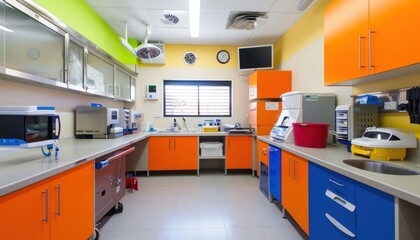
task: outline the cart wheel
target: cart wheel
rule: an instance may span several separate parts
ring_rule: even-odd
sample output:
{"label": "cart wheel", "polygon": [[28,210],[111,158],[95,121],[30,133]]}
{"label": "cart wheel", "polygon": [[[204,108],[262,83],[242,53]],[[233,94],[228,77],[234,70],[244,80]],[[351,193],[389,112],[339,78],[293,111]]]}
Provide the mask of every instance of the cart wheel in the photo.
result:
{"label": "cart wheel", "polygon": [[123,204],[120,202],[119,202],[115,205],[114,209],[114,213],[119,213],[123,212]]}
{"label": "cart wheel", "polygon": [[93,240],[99,240],[100,238],[100,233],[98,228],[95,228],[94,237],[93,235]]}

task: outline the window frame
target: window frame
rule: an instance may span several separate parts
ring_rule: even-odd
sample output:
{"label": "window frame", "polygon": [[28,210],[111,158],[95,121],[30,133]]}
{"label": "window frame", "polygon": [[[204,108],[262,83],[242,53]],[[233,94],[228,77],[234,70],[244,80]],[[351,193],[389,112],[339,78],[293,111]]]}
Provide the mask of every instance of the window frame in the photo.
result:
{"label": "window frame", "polygon": [[[232,81],[230,80],[163,80],[163,116],[166,117],[232,117],[233,107]],[[172,115],[166,114],[166,97],[165,86],[167,85],[174,85],[197,86],[228,86],[229,88],[229,114],[227,115],[201,115],[200,112],[200,102],[198,102],[198,115]],[[198,101],[200,101],[200,97],[198,95]]]}

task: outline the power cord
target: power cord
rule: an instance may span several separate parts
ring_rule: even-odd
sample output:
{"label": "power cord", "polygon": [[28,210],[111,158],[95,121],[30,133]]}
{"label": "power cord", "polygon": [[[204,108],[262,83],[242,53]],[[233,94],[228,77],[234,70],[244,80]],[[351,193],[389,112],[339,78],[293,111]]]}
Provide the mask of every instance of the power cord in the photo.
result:
{"label": "power cord", "polygon": [[50,144],[46,145],[48,151],[46,151],[44,150],[44,146],[41,146],[41,150],[44,156],[46,157],[50,157],[55,145],[55,160],[58,160],[59,149],[59,145],[57,139],[56,141],[55,139],[53,144]]}

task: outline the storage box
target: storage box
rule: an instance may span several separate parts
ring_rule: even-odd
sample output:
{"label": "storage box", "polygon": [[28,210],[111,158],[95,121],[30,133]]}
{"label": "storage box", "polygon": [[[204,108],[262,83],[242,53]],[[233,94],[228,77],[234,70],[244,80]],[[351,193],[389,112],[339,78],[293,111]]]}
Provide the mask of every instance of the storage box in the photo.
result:
{"label": "storage box", "polygon": [[328,136],[328,132],[329,124],[315,123],[293,123],[293,132],[295,144],[297,146],[307,147],[314,148],[325,148],[327,143]]}
{"label": "storage box", "polygon": [[204,126],[203,128],[203,132],[218,132],[218,127],[216,126]]}
{"label": "storage box", "polygon": [[211,156],[216,157],[223,156],[223,143],[217,142],[204,142],[200,144],[201,153],[200,156],[206,157]]}

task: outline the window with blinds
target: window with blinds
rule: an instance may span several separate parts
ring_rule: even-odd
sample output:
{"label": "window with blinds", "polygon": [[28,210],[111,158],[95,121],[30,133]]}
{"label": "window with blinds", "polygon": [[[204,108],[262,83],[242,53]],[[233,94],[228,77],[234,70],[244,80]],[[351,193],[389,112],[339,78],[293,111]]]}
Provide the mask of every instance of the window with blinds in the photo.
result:
{"label": "window with blinds", "polygon": [[231,81],[196,81],[174,80],[164,80],[164,116],[167,117],[177,116],[202,117],[230,117],[232,112],[231,95]]}

